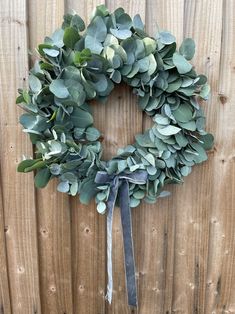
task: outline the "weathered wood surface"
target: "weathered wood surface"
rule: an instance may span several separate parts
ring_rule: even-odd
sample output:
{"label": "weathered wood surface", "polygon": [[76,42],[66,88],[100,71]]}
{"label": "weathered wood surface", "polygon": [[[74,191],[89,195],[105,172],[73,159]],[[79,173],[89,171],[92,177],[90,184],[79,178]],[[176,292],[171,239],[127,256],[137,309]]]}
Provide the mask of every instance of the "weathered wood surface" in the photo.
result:
{"label": "weathered wood surface", "polygon": [[[25,0],[0,1],[0,69],[0,97],[1,101],[0,112],[0,139],[1,180],[2,184],[4,219],[5,231],[5,243],[7,254],[8,273],[12,312],[21,314],[28,313],[40,313],[41,306],[39,288],[39,272],[37,238],[36,211],[36,204],[33,183],[33,175],[25,176],[16,172],[16,167],[18,162],[21,158],[23,150],[27,155],[32,155],[32,148],[29,140],[21,131],[19,126],[18,119],[21,110],[16,108],[15,101],[18,87],[25,85],[27,79],[28,63],[27,18],[27,4]],[[2,313],[9,313],[2,303]]]}
{"label": "weathered wood surface", "polygon": [[[204,313],[208,314],[235,313],[235,129],[234,123],[235,111],[235,64],[233,54],[235,50],[235,4],[233,0],[113,0],[40,0],[0,0],[0,173],[0,314],[7,314],[88,314],[123,314]],[[59,25],[65,12],[74,9],[88,22],[92,9],[97,5],[105,2],[111,11],[122,5],[130,15],[140,13],[150,35],[154,36],[157,28],[168,29],[175,34],[179,43],[186,37],[194,37],[197,48],[194,63],[198,70],[207,74],[212,88],[212,98],[204,105],[207,115],[208,129],[216,135],[215,148],[209,153],[209,161],[195,168],[183,185],[168,187],[172,194],[170,198],[160,200],[156,205],[143,205],[133,210],[133,230],[139,303],[138,310],[129,309],[127,305],[123,258],[123,248],[119,209],[115,210],[113,234],[113,259],[114,285],[113,302],[111,306],[105,302],[106,279],[106,236],[105,217],[97,214],[94,204],[82,206],[77,198],[70,198],[55,191],[55,183],[50,184],[44,191],[34,189],[32,175],[16,174],[16,166],[23,153],[32,154],[32,148],[27,137],[21,131],[18,121],[20,111],[15,105],[17,88],[27,85],[27,73],[32,61],[26,51],[31,50]],[[110,158],[118,148],[132,142],[135,134],[147,128],[150,122],[137,108],[135,98],[128,87],[122,85],[113,91],[106,105],[93,104],[96,125],[104,134],[105,158]]]}
{"label": "weathered wood surface", "polygon": [[[56,191],[56,182],[51,182],[45,191],[40,189],[36,191],[37,223],[38,249],[40,272],[40,287],[42,307],[42,313],[72,313],[73,309],[72,295],[71,246],[71,216],[69,200],[68,196],[62,195]],[[44,38],[47,34],[51,34],[54,30],[60,26],[62,17],[64,13],[64,0],[42,1],[33,0],[28,3],[29,21],[28,35],[30,50],[34,53],[34,49]]]}

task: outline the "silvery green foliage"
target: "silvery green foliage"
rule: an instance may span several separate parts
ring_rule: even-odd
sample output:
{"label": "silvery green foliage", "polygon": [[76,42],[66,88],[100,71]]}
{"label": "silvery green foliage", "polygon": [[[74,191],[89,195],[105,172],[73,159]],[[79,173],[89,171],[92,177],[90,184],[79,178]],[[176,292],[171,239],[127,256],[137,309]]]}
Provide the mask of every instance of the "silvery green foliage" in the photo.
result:
{"label": "silvery green foliage", "polygon": [[[174,36],[166,31],[158,32],[155,39],[145,34],[143,22],[138,14],[132,19],[121,7],[111,14],[103,4],[95,9],[90,23],[86,28],[82,19],[76,14],[65,16],[62,28],[56,31],[38,47],[39,59],[31,70],[29,77],[29,91],[21,90],[17,102],[26,112],[21,116],[20,121],[36,148],[35,159],[22,160],[17,170],[25,173],[36,169],[35,183],[37,187],[44,187],[54,176],[59,178],[58,190],[73,195],[80,194],[80,201],[87,204],[91,198],[95,196],[98,211],[104,213],[109,192],[109,186],[99,186],[93,182],[97,171],[104,170],[111,174],[117,174],[123,172],[133,172],[140,168],[148,171],[148,180],[146,185],[130,185],[130,205],[135,208],[142,199],[150,203],[156,202],[156,198],[168,195],[161,189],[168,183],[180,183],[191,171],[193,165],[207,160],[206,150],[212,148],[213,136],[205,131],[205,117],[197,98],[208,99],[210,89],[205,76],[197,74],[189,61],[194,55],[195,45],[192,39],[186,38],[177,51]],[[93,117],[89,104],[89,100],[105,101],[116,84],[122,81],[131,86],[138,97],[139,108],[153,118],[153,126],[142,134],[137,134],[135,143],[120,149],[115,157],[108,161],[102,160],[101,134],[93,125]]]}

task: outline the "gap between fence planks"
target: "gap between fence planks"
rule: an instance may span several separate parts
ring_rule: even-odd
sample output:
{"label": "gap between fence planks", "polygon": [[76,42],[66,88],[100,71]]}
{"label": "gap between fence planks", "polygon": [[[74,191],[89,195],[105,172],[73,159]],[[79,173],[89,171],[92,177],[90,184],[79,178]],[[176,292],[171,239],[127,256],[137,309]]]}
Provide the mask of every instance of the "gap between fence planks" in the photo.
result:
{"label": "gap between fence planks", "polygon": [[25,82],[27,78],[27,70],[28,70],[26,25],[26,0],[11,0],[11,1],[1,2],[0,12],[1,34],[0,49],[1,53],[0,57],[1,107],[0,105],[1,128],[1,145],[0,149],[1,169],[1,176],[3,196],[4,220],[6,228],[6,243],[12,313],[22,314],[29,313],[41,313],[39,289],[37,238],[36,225],[35,202],[33,182],[33,174],[26,176],[16,172],[16,167],[21,158],[23,152],[32,156],[32,148],[29,139],[23,134],[18,122],[20,110],[16,108],[15,101],[18,87],[25,87]]}

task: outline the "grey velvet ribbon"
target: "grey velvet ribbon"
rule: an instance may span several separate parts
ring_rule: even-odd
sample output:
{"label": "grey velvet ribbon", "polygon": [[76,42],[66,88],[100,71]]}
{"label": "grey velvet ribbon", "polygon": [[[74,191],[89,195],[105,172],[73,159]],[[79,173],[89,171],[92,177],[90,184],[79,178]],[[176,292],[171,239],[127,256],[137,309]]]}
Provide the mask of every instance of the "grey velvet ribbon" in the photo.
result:
{"label": "grey velvet ribbon", "polygon": [[126,278],[126,283],[128,299],[128,304],[131,306],[137,306],[137,292],[135,274],[135,265],[133,249],[132,226],[129,192],[129,183],[141,184],[145,184],[147,179],[147,172],[143,170],[140,170],[133,173],[121,173],[117,175],[110,175],[106,172],[102,171],[97,172],[95,182],[99,184],[110,184],[110,193],[107,202],[107,267],[108,279],[106,299],[111,303],[112,299],[113,284],[112,271],[112,235],[113,213],[118,193],[119,191],[119,203],[120,207],[123,236],[124,252],[124,258]]}

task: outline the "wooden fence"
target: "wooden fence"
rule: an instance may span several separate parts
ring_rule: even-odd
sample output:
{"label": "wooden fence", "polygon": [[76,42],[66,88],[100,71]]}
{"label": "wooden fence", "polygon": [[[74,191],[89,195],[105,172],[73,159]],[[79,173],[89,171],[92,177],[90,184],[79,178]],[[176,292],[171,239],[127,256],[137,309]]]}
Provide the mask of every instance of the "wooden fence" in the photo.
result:
{"label": "wooden fence", "polygon": [[[207,74],[213,91],[210,101],[204,105],[207,115],[208,129],[215,134],[216,142],[214,149],[209,153],[209,161],[197,167],[181,186],[171,186],[172,197],[160,200],[156,205],[143,205],[133,210],[133,223],[139,302],[138,312],[127,307],[119,210],[115,211],[113,234],[114,293],[112,306],[107,305],[104,298],[106,286],[106,263],[105,217],[96,213],[95,205],[85,206],[80,204],[78,198],[69,198],[55,191],[55,183],[50,184],[44,191],[34,189],[33,176],[16,173],[16,166],[24,152],[32,156],[32,149],[27,136],[22,133],[18,121],[21,110],[15,106],[17,88],[27,85],[27,75],[30,64],[28,53],[61,23],[64,12],[72,8],[87,20],[93,8],[104,1],[97,0],[0,0],[0,158],[1,162],[0,191],[0,314],[11,314],[85,314],[138,313],[142,314],[185,313],[235,313],[235,116],[235,0],[105,0],[111,11],[121,5],[132,15],[140,13],[150,34],[154,35],[158,25],[173,32],[179,42],[185,37],[194,37],[197,48],[194,62],[198,70]],[[127,87],[123,86],[113,92],[107,104],[95,106],[95,123],[105,134],[105,154],[108,158],[120,147],[133,141],[133,137],[150,123],[137,109],[136,100]]]}

